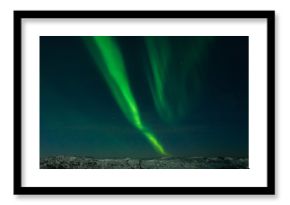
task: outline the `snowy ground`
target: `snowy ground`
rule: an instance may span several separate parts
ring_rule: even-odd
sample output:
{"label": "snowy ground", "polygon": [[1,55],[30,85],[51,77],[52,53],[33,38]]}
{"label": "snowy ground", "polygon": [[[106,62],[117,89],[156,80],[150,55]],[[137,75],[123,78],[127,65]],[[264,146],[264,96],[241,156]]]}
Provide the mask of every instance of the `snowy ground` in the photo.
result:
{"label": "snowy ground", "polygon": [[232,157],[184,157],[180,158],[176,157],[172,157],[153,159],[133,159],[129,158],[119,159],[100,159],[89,157],[65,156],[57,156],[53,157],[49,157],[41,159],[40,164],[40,169],[248,169],[248,158]]}

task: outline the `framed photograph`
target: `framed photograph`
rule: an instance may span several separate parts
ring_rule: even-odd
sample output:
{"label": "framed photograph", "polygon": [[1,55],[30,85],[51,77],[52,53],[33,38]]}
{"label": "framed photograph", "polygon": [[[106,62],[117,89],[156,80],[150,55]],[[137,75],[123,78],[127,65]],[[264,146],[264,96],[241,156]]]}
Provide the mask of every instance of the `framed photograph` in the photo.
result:
{"label": "framed photograph", "polygon": [[14,11],[14,194],[274,194],[275,181],[274,144],[274,107],[275,99],[274,90],[275,15],[274,11]]}

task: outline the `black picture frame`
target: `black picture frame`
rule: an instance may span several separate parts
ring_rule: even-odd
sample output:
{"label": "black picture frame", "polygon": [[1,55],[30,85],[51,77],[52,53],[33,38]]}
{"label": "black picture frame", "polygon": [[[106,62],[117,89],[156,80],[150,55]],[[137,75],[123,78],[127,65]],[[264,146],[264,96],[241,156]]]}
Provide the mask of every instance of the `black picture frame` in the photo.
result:
{"label": "black picture frame", "polygon": [[[225,194],[229,195],[232,194],[239,195],[244,194],[251,195],[255,194],[264,195],[271,195],[275,194],[275,11],[14,11],[14,194],[21,195],[28,195],[32,194],[37,195],[42,195],[53,194],[58,195],[63,194],[67,195],[84,194],[94,194],[109,195],[107,194],[122,195],[126,194],[135,195],[186,195],[199,194],[197,195],[212,194],[216,195]],[[43,19],[56,18],[150,18],[216,18],[225,19],[229,18],[240,19],[266,19],[267,23],[267,152],[267,187],[26,187],[22,186],[22,169],[23,161],[21,160],[22,152],[22,113],[22,80],[22,70],[21,66],[22,58],[21,47],[22,32],[21,28],[22,24],[22,19],[37,18]]]}

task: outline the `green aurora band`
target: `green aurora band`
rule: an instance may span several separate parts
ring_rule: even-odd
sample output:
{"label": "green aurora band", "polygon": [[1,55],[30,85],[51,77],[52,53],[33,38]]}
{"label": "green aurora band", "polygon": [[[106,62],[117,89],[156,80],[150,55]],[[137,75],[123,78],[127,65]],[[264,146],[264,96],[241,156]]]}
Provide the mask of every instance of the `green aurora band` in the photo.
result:
{"label": "green aurora band", "polygon": [[[174,41],[170,41],[171,36],[149,36],[144,37],[151,69],[147,69],[147,75],[155,106],[161,118],[165,121],[169,123],[176,121],[188,113],[188,109],[195,103],[197,102],[197,95],[200,90],[200,77],[201,71],[205,69],[200,67],[200,63],[204,58],[209,45],[214,39],[214,37],[208,36],[180,37],[174,37]],[[173,55],[175,50],[178,50],[181,55]]]}
{"label": "green aurora band", "polygon": [[116,41],[114,37],[106,36],[98,36],[94,37],[83,37],[84,40],[97,66],[101,72],[110,89],[113,96],[120,108],[123,113],[131,124],[135,126],[147,139],[156,151],[162,155],[168,155],[168,154],[163,147],[154,134],[144,124],[141,117],[137,104],[130,86],[126,70],[124,61],[120,50]]}
{"label": "green aurora band", "polygon": [[[207,36],[181,37],[174,37],[172,42],[169,36],[148,36],[144,37],[145,51],[148,55],[149,65],[146,70],[151,92],[156,109],[159,115],[165,122],[170,123],[174,122],[180,119],[188,113],[193,104],[197,102],[197,95],[200,89],[201,70],[205,69],[200,67],[201,61],[205,58],[208,47],[215,37]],[[94,37],[83,37],[84,40],[97,66],[101,72],[109,87],[113,96],[123,113],[131,124],[135,126],[149,141],[155,150],[162,155],[168,155],[168,154],[152,132],[144,125],[137,104],[130,86],[122,54],[115,37],[105,36],[98,36]],[[177,50],[182,54],[177,56],[172,53]]]}

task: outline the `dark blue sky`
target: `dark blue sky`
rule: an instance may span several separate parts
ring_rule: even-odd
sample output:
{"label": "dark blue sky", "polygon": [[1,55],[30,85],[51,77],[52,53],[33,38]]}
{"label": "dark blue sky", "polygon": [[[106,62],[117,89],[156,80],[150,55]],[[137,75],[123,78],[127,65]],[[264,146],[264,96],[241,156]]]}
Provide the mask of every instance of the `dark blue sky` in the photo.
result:
{"label": "dark blue sky", "polygon": [[[133,157],[142,158],[159,156],[137,129],[128,122],[115,101],[106,83],[100,74],[81,37],[50,37],[40,37],[40,150],[41,156],[54,155],[78,155],[95,156],[100,158],[115,157]],[[149,63],[144,47],[143,37],[117,37],[124,58],[131,85],[142,116],[166,149],[174,156],[248,156],[248,37],[216,37],[208,46],[204,57],[195,65],[198,69],[198,77],[199,85],[186,116],[171,123],[166,123],[159,117],[153,102],[146,73]],[[180,42],[172,54],[174,62],[183,59],[185,52],[190,59],[190,53],[186,53],[192,37],[171,37],[169,43]],[[176,74],[181,71],[176,67]],[[187,90],[191,90],[190,83]],[[192,80],[192,85],[196,84]]]}

